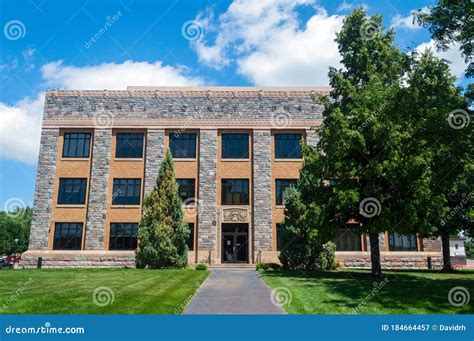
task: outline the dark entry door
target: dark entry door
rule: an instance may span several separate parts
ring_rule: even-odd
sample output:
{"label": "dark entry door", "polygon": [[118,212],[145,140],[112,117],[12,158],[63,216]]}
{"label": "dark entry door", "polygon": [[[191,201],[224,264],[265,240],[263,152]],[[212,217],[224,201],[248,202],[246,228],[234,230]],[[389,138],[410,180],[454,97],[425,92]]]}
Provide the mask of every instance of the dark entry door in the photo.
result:
{"label": "dark entry door", "polygon": [[248,262],[248,224],[222,224],[222,262],[231,263]]}

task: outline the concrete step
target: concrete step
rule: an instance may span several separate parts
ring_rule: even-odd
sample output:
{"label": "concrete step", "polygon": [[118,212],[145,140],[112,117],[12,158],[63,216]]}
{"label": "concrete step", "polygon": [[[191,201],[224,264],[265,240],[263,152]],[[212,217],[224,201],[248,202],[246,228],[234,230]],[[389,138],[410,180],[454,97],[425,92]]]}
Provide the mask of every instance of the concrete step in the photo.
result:
{"label": "concrete step", "polygon": [[209,268],[212,269],[247,269],[245,270],[251,269],[255,269],[256,265],[254,264],[245,264],[234,263],[236,264],[230,263],[225,263],[223,264],[213,264],[209,265]]}

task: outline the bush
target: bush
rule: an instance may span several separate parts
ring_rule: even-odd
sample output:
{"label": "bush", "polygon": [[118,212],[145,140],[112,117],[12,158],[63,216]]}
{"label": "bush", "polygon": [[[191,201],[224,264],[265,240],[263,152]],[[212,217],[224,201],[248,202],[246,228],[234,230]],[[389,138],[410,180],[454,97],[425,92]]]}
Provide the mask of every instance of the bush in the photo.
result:
{"label": "bush", "polygon": [[321,270],[334,270],[337,266],[335,255],[336,247],[335,243],[331,242],[324,244],[322,249],[321,256]]}
{"label": "bush", "polygon": [[195,270],[207,270],[208,268],[209,267],[205,264],[200,263],[195,266]]}
{"label": "bush", "polygon": [[265,271],[272,270],[279,270],[283,267],[279,264],[275,263],[257,263],[256,266],[256,270],[267,270]]}

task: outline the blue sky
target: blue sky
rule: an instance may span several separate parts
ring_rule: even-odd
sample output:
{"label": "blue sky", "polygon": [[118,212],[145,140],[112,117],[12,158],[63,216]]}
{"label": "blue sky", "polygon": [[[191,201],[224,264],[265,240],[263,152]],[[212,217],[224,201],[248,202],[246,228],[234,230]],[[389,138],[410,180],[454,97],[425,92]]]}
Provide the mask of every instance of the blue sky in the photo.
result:
{"label": "blue sky", "polygon": [[[356,6],[364,6],[370,14],[383,14],[385,27],[395,27],[397,44],[404,50],[433,46],[428,32],[412,23],[410,12],[434,4],[432,0],[325,1],[309,0],[281,1],[247,0],[229,1],[185,0],[160,1],[144,0],[96,1],[0,0],[0,23],[3,28],[0,37],[0,209],[11,208],[12,203],[32,205],[44,90],[54,88],[77,89],[123,89],[129,85],[307,86],[327,86],[327,67],[340,65],[337,50],[333,40],[345,16]],[[452,62],[452,70],[461,86],[467,84],[462,73],[465,67],[455,46],[450,52],[438,54]]]}

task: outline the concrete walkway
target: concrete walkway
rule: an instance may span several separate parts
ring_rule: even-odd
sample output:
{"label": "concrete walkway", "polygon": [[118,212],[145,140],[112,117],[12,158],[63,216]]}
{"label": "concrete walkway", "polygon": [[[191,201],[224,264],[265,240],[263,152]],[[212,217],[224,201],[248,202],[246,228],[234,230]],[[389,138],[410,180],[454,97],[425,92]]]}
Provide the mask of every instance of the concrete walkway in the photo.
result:
{"label": "concrete walkway", "polygon": [[261,280],[254,269],[214,269],[211,274],[201,287],[184,312],[186,314],[285,314],[285,312],[280,306],[272,304],[271,295],[271,291]]}

